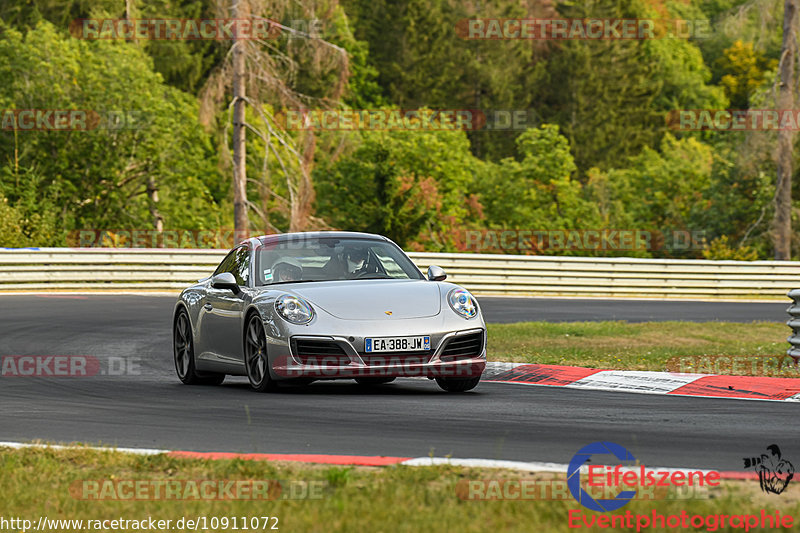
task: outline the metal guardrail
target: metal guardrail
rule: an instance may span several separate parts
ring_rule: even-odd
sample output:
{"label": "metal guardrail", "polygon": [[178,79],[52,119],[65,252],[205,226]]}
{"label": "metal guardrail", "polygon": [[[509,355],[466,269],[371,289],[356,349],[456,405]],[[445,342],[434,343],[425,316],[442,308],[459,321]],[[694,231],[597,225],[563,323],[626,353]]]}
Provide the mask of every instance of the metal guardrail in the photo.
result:
{"label": "metal guardrail", "polygon": [[[782,298],[800,283],[800,262],[757,261],[753,262],[617,258],[600,258],[411,252],[410,256],[424,273],[428,265],[435,264],[445,269],[449,280],[463,285],[477,294],[612,297],[699,298]],[[209,275],[225,255],[226,250],[70,248],[43,248],[39,249],[0,249],[0,290],[57,290],[108,289],[177,290]]]}

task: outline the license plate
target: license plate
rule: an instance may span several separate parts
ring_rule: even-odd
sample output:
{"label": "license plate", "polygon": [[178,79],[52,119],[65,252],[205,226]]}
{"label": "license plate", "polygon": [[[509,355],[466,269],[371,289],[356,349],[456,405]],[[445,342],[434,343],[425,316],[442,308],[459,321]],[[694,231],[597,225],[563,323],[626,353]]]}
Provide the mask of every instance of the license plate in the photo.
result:
{"label": "license plate", "polygon": [[369,353],[386,352],[421,351],[425,351],[430,350],[430,336],[415,336],[411,337],[397,337],[365,338],[365,352]]}

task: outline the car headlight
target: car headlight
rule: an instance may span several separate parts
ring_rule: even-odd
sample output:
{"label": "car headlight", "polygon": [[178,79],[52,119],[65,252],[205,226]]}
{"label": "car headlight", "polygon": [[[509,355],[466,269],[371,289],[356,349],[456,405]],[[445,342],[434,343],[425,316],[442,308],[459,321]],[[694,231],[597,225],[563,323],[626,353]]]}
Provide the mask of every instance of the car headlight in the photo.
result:
{"label": "car headlight", "polygon": [[470,319],[477,316],[478,310],[477,302],[468,291],[458,288],[451,290],[448,296],[448,300],[451,307],[455,312],[465,318]]}
{"label": "car headlight", "polygon": [[295,324],[305,324],[311,321],[314,315],[314,311],[310,304],[301,298],[287,294],[279,297],[275,300],[275,309],[280,316],[289,322]]}

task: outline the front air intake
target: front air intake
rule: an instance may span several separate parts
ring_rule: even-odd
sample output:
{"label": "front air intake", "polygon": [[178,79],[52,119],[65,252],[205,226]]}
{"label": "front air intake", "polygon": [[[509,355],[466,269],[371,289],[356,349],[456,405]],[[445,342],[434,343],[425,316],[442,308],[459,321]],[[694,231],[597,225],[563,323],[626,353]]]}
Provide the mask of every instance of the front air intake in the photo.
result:
{"label": "front air intake", "polygon": [[292,339],[292,350],[295,357],[300,363],[310,365],[335,366],[342,366],[350,364],[350,359],[340,345],[333,341],[327,340]]}
{"label": "front air intake", "polygon": [[483,349],[483,332],[464,335],[459,335],[448,339],[447,343],[440,356],[441,360],[451,360],[476,357],[480,355]]}

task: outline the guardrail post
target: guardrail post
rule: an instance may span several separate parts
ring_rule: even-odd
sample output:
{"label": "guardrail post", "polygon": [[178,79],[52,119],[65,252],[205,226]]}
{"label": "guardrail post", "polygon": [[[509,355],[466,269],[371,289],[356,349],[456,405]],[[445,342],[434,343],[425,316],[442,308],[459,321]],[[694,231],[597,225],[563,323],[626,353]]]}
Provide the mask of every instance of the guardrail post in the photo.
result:
{"label": "guardrail post", "polygon": [[787,311],[791,318],[787,321],[787,325],[792,329],[792,335],[787,340],[792,347],[787,351],[787,355],[791,356],[796,362],[800,362],[800,289],[794,289],[787,294],[794,301]]}

